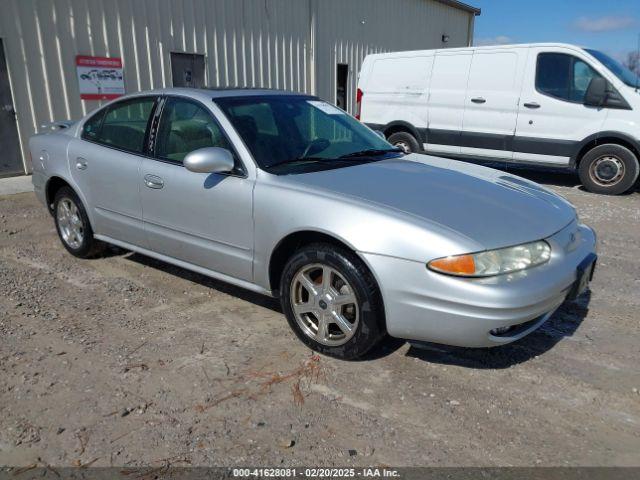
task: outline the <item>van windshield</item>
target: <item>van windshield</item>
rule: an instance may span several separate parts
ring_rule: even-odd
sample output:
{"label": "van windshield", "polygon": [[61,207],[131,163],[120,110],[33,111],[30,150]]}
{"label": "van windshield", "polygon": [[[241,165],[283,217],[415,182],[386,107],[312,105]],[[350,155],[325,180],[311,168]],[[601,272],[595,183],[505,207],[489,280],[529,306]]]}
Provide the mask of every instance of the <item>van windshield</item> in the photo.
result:
{"label": "van windshield", "polygon": [[616,60],[602,52],[591,49],[585,49],[586,52],[590,54],[598,60],[617,77],[627,85],[635,88],[640,87],[640,77]]}

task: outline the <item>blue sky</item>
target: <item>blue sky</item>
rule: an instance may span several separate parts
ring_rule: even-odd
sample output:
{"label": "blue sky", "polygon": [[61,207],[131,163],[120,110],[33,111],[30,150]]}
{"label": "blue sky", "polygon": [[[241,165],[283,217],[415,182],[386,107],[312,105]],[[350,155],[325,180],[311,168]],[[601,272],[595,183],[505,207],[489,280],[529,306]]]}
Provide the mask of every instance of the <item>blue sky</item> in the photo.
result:
{"label": "blue sky", "polygon": [[476,18],[475,37],[475,44],[527,43],[536,42],[561,42],[572,43],[599,49],[621,58],[628,52],[637,49],[640,26],[640,0],[469,0],[465,2],[482,9],[482,14]]}

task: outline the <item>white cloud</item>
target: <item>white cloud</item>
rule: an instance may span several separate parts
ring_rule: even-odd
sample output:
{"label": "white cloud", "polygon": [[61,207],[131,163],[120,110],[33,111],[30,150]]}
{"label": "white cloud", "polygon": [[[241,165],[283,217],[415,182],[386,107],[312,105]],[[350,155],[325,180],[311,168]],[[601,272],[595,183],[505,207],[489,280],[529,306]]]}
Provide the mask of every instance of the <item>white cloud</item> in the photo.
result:
{"label": "white cloud", "polygon": [[514,43],[511,37],[499,35],[495,37],[485,38],[479,38],[475,39],[474,44],[477,46],[501,45],[503,45]]}
{"label": "white cloud", "polygon": [[579,30],[587,32],[605,32],[624,29],[632,27],[636,24],[636,20],[632,17],[624,16],[606,16],[597,18],[580,17],[574,22],[574,26]]}

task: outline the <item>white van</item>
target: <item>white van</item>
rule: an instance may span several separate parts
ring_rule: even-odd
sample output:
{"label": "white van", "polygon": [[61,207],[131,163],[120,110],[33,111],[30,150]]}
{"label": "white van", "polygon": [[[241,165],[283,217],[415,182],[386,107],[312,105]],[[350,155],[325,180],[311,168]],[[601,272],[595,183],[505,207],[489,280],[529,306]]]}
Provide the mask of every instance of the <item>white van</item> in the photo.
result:
{"label": "white van", "polygon": [[357,94],[358,118],[372,128],[383,132],[390,142],[407,150],[461,159],[495,160],[523,164],[532,164],[577,169],[583,186],[594,193],[620,194],[633,187],[639,175],[640,141],[640,98],[638,77],[604,53],[567,44],[528,44],[521,45],[416,51],[369,55],[365,58],[360,74]]}

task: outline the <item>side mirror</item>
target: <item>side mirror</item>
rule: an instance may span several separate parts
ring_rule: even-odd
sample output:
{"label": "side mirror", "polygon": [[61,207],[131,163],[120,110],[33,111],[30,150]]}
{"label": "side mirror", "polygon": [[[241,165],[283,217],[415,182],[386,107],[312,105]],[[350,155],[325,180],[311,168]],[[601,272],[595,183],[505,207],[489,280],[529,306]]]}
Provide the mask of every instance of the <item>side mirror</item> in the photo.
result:
{"label": "side mirror", "polygon": [[586,92],[584,100],[584,105],[591,106],[602,106],[606,101],[607,97],[607,93],[608,83],[606,79],[597,75],[596,77],[592,78],[589,84]]}
{"label": "side mirror", "polygon": [[232,154],[229,150],[217,147],[206,147],[191,152],[184,157],[183,165],[190,171],[200,173],[221,173],[230,172],[234,169],[235,165],[234,159]]}
{"label": "side mirror", "polygon": [[379,130],[373,130],[378,136],[385,140],[386,140],[386,136],[385,136],[384,132],[383,132]]}

